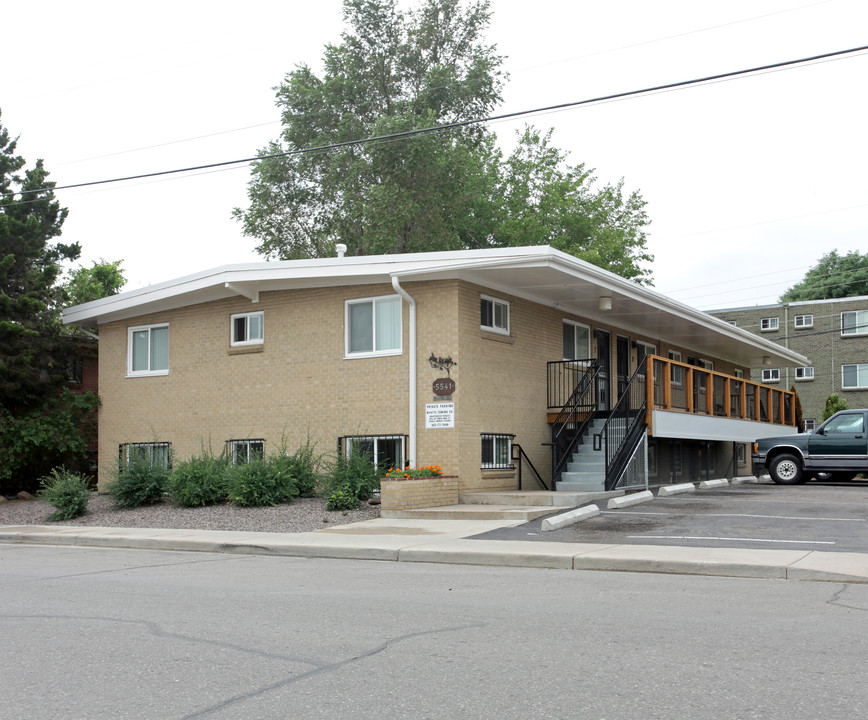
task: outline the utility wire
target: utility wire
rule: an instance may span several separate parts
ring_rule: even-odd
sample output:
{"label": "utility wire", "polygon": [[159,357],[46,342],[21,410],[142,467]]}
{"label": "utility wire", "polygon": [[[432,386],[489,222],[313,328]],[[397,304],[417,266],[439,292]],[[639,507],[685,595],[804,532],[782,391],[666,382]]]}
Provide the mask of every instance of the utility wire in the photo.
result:
{"label": "utility wire", "polygon": [[319,152],[383,141],[404,138],[530,115],[604,102],[716,81],[848,55],[868,50],[868,44],[858,47],[760,66],[682,81],[576,101],[482,118],[472,119],[378,136],[327,144],[311,148],[303,148],[284,152],[157,172],[38,189],[3,193],[0,197],[18,194],[31,194],[52,190],[70,189],[175,174],[248,163],[315,152]]}

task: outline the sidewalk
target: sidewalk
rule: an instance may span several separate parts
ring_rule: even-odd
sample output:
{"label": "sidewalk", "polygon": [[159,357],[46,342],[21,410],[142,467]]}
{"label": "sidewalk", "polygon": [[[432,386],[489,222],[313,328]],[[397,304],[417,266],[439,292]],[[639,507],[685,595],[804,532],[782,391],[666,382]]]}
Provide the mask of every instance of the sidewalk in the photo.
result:
{"label": "sidewalk", "polygon": [[250,532],[24,525],[0,527],[0,543],[229,553],[316,558],[331,558],[586,570],[620,571],[860,583],[868,583],[868,554],[793,550],[756,550],[640,545],[612,545],[553,542],[540,543],[514,540],[476,540],[471,537],[500,528],[520,525],[524,520],[378,519],[305,533],[289,534]]}

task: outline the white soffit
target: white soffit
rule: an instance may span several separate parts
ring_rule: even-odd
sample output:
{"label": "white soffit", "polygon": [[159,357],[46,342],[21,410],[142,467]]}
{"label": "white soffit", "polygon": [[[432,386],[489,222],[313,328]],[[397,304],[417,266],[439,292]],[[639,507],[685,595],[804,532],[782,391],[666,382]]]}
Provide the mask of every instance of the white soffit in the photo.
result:
{"label": "white soffit", "polygon": [[[665,343],[689,349],[704,357],[722,357],[747,366],[761,366],[769,364],[808,365],[805,357],[635,283],[552,248],[534,247],[272,262],[224,266],[73,307],[63,311],[63,321],[68,324],[105,323],[241,295],[252,299],[265,291],[388,283],[394,275],[407,282],[451,278],[460,279],[499,292],[545,305],[658,345]],[[612,297],[612,311],[599,311],[599,297]]]}

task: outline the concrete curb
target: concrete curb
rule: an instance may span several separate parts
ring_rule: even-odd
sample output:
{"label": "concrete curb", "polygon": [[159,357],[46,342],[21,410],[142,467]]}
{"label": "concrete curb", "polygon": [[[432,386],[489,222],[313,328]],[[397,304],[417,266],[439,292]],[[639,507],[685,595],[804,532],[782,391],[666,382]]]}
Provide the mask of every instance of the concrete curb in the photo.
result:
{"label": "concrete curb", "polygon": [[679,494],[695,492],[696,488],[692,483],[682,483],[684,484],[670,485],[660,487],[658,491],[658,497],[666,497]]}
{"label": "concrete curb", "polygon": [[552,517],[544,519],[541,525],[541,531],[546,532],[563,528],[600,514],[599,506],[592,504]]}
{"label": "concrete curb", "polygon": [[720,479],[710,480],[699,482],[698,487],[702,489],[721,487],[725,487],[729,486],[729,480],[725,478]]}
{"label": "concrete curb", "polygon": [[555,542],[538,543],[515,540],[477,540],[471,537],[500,527],[515,526],[516,522],[419,520],[392,521],[381,519],[307,533],[289,534],[251,532],[25,526],[0,526],[0,545],[42,545],[203,552],[309,558],[352,559],[513,567],[635,572],[856,583],[868,583],[868,554],[796,550],[750,550],[726,548],[638,545],[610,545]]}
{"label": "concrete curb", "polygon": [[613,498],[607,503],[607,509],[617,509],[630,506],[641,503],[650,501],[654,499],[653,493],[649,490],[646,490],[641,492],[629,494],[621,497]]}

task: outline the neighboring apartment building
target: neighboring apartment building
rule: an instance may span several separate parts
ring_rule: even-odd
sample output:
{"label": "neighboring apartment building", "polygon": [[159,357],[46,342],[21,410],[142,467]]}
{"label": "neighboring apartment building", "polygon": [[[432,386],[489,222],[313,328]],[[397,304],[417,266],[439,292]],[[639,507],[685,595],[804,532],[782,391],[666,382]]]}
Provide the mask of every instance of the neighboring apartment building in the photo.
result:
{"label": "neighboring apartment building", "polygon": [[868,408],[868,295],[841,299],[805,301],[771,305],[713,310],[711,314],[738,327],[773,341],[808,358],[808,365],[771,364],[751,371],[752,379],[786,388],[795,387],[800,399],[806,430],[812,430],[821,423],[824,406],[829,395],[838,394],[852,408]]}
{"label": "neighboring apartment building", "polygon": [[[366,257],[345,257],[226,266],[65,309],[66,324],[99,325],[100,478],[110,478],[118,457],[134,450],[159,462],[198,454],[203,446],[228,451],[237,463],[285,444],[292,450],[310,437],[322,453],[359,448],[388,464],[440,464],[447,474],[459,476],[462,491],[531,488],[530,464],[539,470],[543,485],[566,481],[553,461],[553,427],[564,427],[559,442],[589,433],[579,453],[587,453],[601,435],[587,423],[611,415],[642,419],[650,482],[660,484],[705,475],[745,474],[746,444],[759,437],[792,433],[792,395],[779,388],[758,386],[743,377],[770,357],[776,365],[805,364],[803,356],[550,247],[532,247]],[[635,389],[645,408],[622,404]]]}

